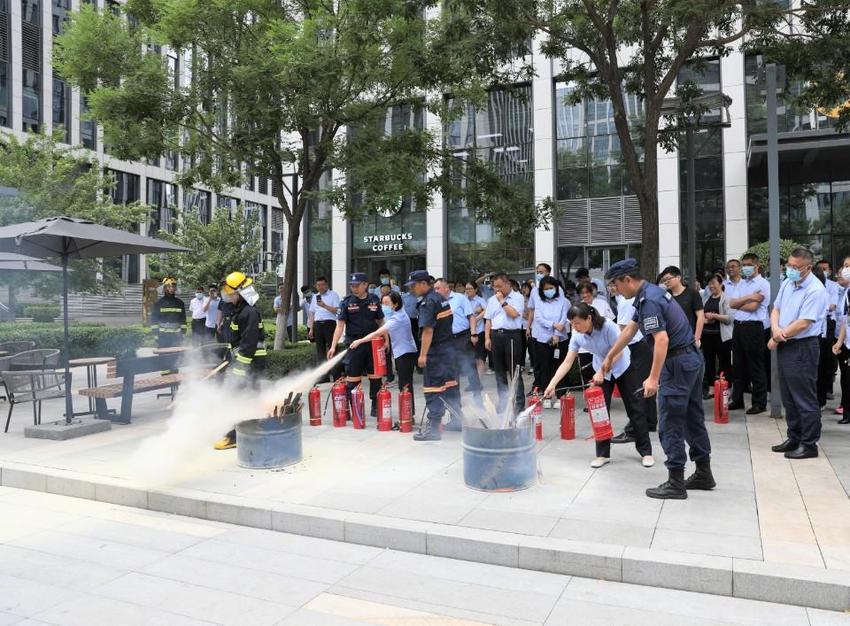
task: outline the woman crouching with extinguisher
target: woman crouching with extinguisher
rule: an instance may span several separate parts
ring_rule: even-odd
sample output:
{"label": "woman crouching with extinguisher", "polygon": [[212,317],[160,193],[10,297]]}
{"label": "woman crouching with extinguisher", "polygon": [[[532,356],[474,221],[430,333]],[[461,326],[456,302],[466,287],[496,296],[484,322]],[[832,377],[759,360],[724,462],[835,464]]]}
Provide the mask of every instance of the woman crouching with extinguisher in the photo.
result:
{"label": "woman crouching with extinguisher", "polygon": [[[588,351],[593,357],[593,367],[596,371],[591,384],[599,385],[603,391],[606,406],[610,408],[613,389],[617,385],[624,403],[628,417],[634,430],[635,445],[644,467],[652,467],[654,462],[647,424],[646,402],[642,393],[642,381],[630,362],[630,355],[626,347],[614,363],[611,372],[603,376],[601,369],[602,362],[619,337],[620,329],[615,323],[601,316],[595,308],[585,303],[580,303],[571,307],[567,316],[572,326],[572,333],[566,358],[557,370],[544,393],[544,398],[553,397],[558,384],[571,369],[580,349]],[[599,468],[610,462],[610,438],[596,441],[596,457],[591,463],[591,467]]]}
{"label": "woman crouching with extinguisher", "polygon": [[355,348],[370,341],[376,337],[389,335],[390,343],[397,373],[399,391],[403,391],[406,387],[411,393],[412,411],[415,416],[415,406],[413,398],[413,373],[416,366],[417,356],[417,348],[412,334],[410,318],[403,308],[403,302],[400,293],[392,291],[387,295],[382,297],[382,310],[384,314],[384,324],[375,331],[368,335],[352,342],[349,348]]}

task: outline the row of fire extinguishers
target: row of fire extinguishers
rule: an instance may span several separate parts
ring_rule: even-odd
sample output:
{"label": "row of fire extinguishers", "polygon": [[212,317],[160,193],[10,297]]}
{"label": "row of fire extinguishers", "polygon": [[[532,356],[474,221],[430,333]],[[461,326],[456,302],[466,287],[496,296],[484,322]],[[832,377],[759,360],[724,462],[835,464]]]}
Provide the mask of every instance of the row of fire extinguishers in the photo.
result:
{"label": "row of fire extinguishers", "polygon": [[[594,439],[602,441],[613,437],[613,430],[610,420],[602,389],[596,386],[585,388],[583,394],[590,418]],[[575,440],[575,396],[569,391],[560,397],[560,438],[564,440]],[[542,408],[542,402],[536,388],[527,402],[527,406],[535,406],[532,414],[535,430],[535,439],[539,441],[543,439]]]}
{"label": "row of fire extinguishers", "polygon": [[[328,400],[332,406],[332,422],[334,427],[345,427],[350,419],[355,429],[365,429],[365,396],[360,384],[349,392],[343,379],[338,379],[332,387]],[[377,394],[377,427],[379,431],[391,431],[394,427],[392,407],[392,395],[385,384]],[[398,430],[405,433],[413,432],[413,400],[411,391],[406,387],[398,393]],[[309,422],[311,426],[321,426],[323,413],[327,410],[327,401],[323,412],[321,405],[321,392],[315,385],[308,394]]]}

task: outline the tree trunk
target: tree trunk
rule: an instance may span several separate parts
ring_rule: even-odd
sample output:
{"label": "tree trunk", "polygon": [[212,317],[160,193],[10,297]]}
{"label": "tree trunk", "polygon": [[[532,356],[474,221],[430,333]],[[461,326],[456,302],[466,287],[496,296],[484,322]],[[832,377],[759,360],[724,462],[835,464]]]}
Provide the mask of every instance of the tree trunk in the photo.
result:
{"label": "tree trunk", "polygon": [[[278,350],[282,349],[286,331],[286,322],[292,303],[291,295],[296,281],[298,246],[300,234],[300,224],[303,212],[297,204],[292,218],[287,220],[288,228],[284,265],[283,291],[287,296],[281,298],[280,312],[277,316],[274,349]],[[293,315],[293,324],[297,325],[297,316]]]}
{"label": "tree trunk", "polygon": [[635,186],[638,192],[637,196],[640,208],[642,225],[642,244],[640,264],[642,275],[653,282],[659,270],[659,239],[657,179],[657,144],[654,149],[645,151],[644,168],[639,184]]}
{"label": "tree trunk", "polygon": [[17,299],[16,294],[17,288],[14,279],[9,281],[8,288],[8,296],[9,318],[9,322],[16,322]]}

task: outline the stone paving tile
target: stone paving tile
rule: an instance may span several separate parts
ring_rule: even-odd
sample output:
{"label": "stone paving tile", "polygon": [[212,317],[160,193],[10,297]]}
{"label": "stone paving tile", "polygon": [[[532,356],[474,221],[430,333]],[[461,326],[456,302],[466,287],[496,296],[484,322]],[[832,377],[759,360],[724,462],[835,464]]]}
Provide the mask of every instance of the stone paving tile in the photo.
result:
{"label": "stone paving tile", "polygon": [[154,624],[166,624],[170,626],[197,626],[216,622],[191,618],[166,610],[162,607],[142,606],[138,604],[112,599],[88,595],[65,602],[39,614],[38,618],[46,623],[66,625],[107,626],[150,626]]}
{"label": "stone paving tile", "polygon": [[35,617],[39,612],[73,598],[80,597],[80,593],[47,582],[27,580],[17,577],[0,574],[0,611],[24,617]]}
{"label": "stone paving tile", "polygon": [[655,530],[655,526],[640,526],[635,524],[597,521],[590,522],[582,519],[561,518],[552,530],[548,536],[552,537],[637,547],[650,547]]}
{"label": "stone paving tile", "polygon": [[305,609],[320,617],[315,623],[325,623],[325,617],[334,617],[347,616],[355,619],[357,624],[369,623],[388,624],[399,626],[426,624],[434,626],[485,626],[485,622],[439,615],[432,613],[375,602],[352,598],[340,595],[330,594],[324,594],[311,602]]}
{"label": "stone paving tile", "polygon": [[539,536],[549,535],[560,518],[553,516],[546,516],[529,513],[496,511],[478,508],[471,511],[458,522],[460,526]]}
{"label": "stone paving tile", "polygon": [[718,556],[732,556],[760,560],[762,559],[762,546],[759,538],[719,533],[700,532],[677,530],[660,527],[655,530],[651,547],[671,551]]}
{"label": "stone paving tile", "polygon": [[0,575],[24,579],[35,582],[48,582],[64,588],[80,591],[87,591],[95,588],[126,573],[128,570],[118,567],[112,567],[55,554],[7,545],[0,545]]}

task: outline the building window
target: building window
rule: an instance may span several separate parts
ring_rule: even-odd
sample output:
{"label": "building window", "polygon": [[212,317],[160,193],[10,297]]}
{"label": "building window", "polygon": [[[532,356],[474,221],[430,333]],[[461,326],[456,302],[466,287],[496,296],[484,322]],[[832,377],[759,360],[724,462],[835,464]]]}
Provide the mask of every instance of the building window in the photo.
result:
{"label": "building window", "polygon": [[177,186],[173,184],[150,178],[147,181],[147,203],[151,208],[149,218],[149,236],[154,236],[160,231],[172,234],[176,231]]}
{"label": "building window", "polygon": [[184,213],[194,213],[198,219],[202,224],[207,225],[211,222],[212,214],[211,193],[208,191],[192,189],[185,192],[184,199]]}
{"label": "building window", "polygon": [[260,272],[270,271],[274,268],[269,267],[268,258],[268,224],[267,207],[262,204],[250,201],[245,201],[244,204],[246,216],[254,216],[258,220],[257,225],[257,236],[262,238],[257,270]]}
{"label": "building window", "polygon": [[228,219],[232,219],[234,212],[239,205],[239,200],[236,198],[220,194],[216,198],[216,209],[225,211],[227,213]]}
{"label": "building window", "polygon": [[[447,124],[444,137],[445,142],[459,158],[467,158],[472,155],[493,165],[505,181],[526,190],[529,203],[534,202],[533,155],[533,111],[530,85],[521,85],[516,87],[490,90],[486,103],[478,108],[468,104],[460,117]],[[448,223],[447,233],[448,275],[461,280],[477,276],[484,272],[499,269],[512,272],[533,266],[534,236],[532,227],[522,237],[504,238],[490,222],[483,223],[476,219],[474,207],[465,206],[462,200],[447,201],[445,205]]]}
{"label": "building window", "polygon": [[[722,137],[722,128],[716,127],[695,131],[693,141],[695,160],[696,269],[697,277],[702,280],[709,274],[724,266],[725,259],[723,142]],[[678,78],[679,84],[692,83],[701,89],[705,94],[718,93],[721,89],[720,63],[718,59],[702,60],[698,66],[687,66],[680,71]],[[688,267],[687,200],[687,154],[683,134],[679,147],[680,201],[680,221],[681,267]],[[720,120],[720,111],[704,114],[702,120],[709,123]]]}
{"label": "building window", "polygon": [[[271,213],[271,253],[269,257],[273,267],[269,268],[274,271],[279,263],[283,263],[283,256],[285,229],[285,216],[283,210],[272,206]],[[308,254],[308,275],[311,276],[313,271],[312,257]],[[308,238],[310,233],[309,226],[310,222],[308,218]]]}
{"label": "building window", "polygon": [[70,98],[71,88],[61,79],[54,74],[53,83],[53,125],[54,129],[61,128],[64,143],[71,144],[70,129]]}
{"label": "building window", "polygon": [[10,109],[11,85],[11,69],[10,40],[11,36],[10,27],[10,16],[8,0],[0,0],[0,126],[11,127],[11,113]]}
{"label": "building window", "polygon": [[[306,237],[307,247],[307,281],[312,284],[318,276],[326,276],[330,279],[332,250],[331,238],[332,222],[332,206],[327,200],[310,197],[307,201],[307,233]],[[325,171],[319,181],[319,190],[327,189],[331,184],[331,172]],[[283,239],[283,224],[281,223],[281,240]],[[284,248],[282,243],[280,253]],[[273,252],[279,251],[273,247]]]}
{"label": "building window", "polygon": [[[111,192],[112,199],[115,204],[122,204],[127,205],[140,201],[140,176],[116,170],[109,169],[105,172],[114,179],[114,186]],[[140,279],[140,259],[138,254],[126,255],[120,259],[104,260],[104,263],[114,263],[117,270],[119,263],[122,279],[129,283],[138,283]],[[131,232],[139,233],[137,228],[131,228]]]}
{"label": "building window", "polygon": [[80,140],[84,148],[89,149],[93,151],[97,149],[97,129],[96,122],[90,116],[85,94],[80,94]]}
{"label": "building window", "polygon": [[[777,93],[777,132],[799,132],[834,125],[835,120],[830,120],[794,102],[802,92],[804,85],[802,81],[786,81],[781,93]],[[747,131],[748,135],[767,133],[766,95],[766,79],[764,69],[765,61],[762,55],[748,54],[745,58],[745,92]]]}

